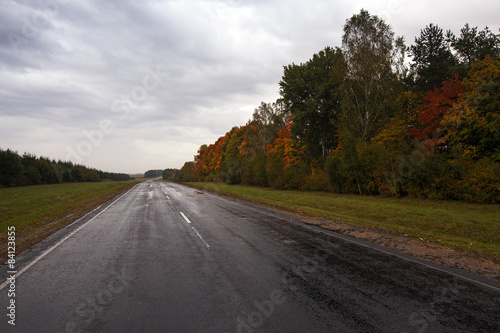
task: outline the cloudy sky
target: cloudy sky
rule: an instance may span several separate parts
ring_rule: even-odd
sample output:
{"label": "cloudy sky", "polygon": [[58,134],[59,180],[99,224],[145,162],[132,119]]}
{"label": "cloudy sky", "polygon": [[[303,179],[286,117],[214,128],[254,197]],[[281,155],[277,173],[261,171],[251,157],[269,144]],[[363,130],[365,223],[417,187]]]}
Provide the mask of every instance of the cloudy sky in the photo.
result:
{"label": "cloudy sky", "polygon": [[1,0],[0,19],[0,148],[27,152],[56,159],[68,160],[107,171],[131,173],[171,167],[180,168],[184,162],[192,159],[200,145],[212,143],[234,126],[244,125],[261,101],[272,102],[278,98],[279,83],[284,65],[305,62],[315,53],[327,46],[340,46],[343,23],[362,8],[383,18],[391,24],[396,35],[403,35],[409,45],[430,22],[457,33],[466,22],[481,29],[488,25],[494,33],[499,31],[500,2],[496,0],[466,1],[391,0],[381,1],[288,0],[115,0],[73,1],[67,0],[15,1]]}

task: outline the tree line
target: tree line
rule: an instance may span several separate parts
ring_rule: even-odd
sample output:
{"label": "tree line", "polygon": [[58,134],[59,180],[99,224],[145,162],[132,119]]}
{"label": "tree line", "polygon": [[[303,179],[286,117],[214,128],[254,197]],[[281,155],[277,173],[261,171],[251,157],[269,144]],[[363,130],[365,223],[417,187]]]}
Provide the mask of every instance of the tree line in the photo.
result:
{"label": "tree line", "polygon": [[144,178],[151,178],[162,177],[163,173],[163,170],[149,170],[144,173]]}
{"label": "tree line", "polygon": [[164,172],[164,177],[182,181],[212,181],[273,187],[280,189],[297,189],[343,193],[378,194],[437,199],[450,199],[492,203],[500,201],[500,35],[492,33],[488,27],[482,30],[465,24],[458,37],[434,24],[426,26],[411,46],[406,46],[403,38],[395,36],[390,24],[364,10],[345,21],[341,47],[326,47],[304,63],[286,65],[280,83],[280,98],[274,103],[262,102],[246,125],[233,128],[214,143],[200,147],[194,161],[186,162],[181,170]]}
{"label": "tree line", "polygon": [[119,181],[124,181],[133,179],[127,174],[106,172],[70,162],[57,161],[44,157],[38,157],[32,154],[26,153],[20,155],[16,152],[9,149],[6,150],[0,149],[0,187],[7,187],[62,183],[77,182],[98,182],[106,180]]}

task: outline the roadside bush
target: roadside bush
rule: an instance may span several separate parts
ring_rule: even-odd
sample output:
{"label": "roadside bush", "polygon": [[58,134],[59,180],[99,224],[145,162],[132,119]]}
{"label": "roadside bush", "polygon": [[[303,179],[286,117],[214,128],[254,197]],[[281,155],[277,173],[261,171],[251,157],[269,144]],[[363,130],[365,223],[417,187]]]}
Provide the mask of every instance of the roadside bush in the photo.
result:
{"label": "roadside bush", "polygon": [[463,194],[461,198],[457,198],[467,201],[485,203],[500,203],[500,164],[488,158],[485,158],[470,166],[467,173],[460,182]]}
{"label": "roadside bush", "polygon": [[304,177],[300,189],[304,191],[328,191],[332,189],[329,185],[329,180],[326,172],[319,170],[314,170],[312,174]]}
{"label": "roadside bush", "polygon": [[259,152],[254,157],[243,160],[242,175],[242,183],[244,184],[260,186],[264,187],[268,185],[267,179],[267,175],[266,164],[267,160],[266,156],[263,152]]}

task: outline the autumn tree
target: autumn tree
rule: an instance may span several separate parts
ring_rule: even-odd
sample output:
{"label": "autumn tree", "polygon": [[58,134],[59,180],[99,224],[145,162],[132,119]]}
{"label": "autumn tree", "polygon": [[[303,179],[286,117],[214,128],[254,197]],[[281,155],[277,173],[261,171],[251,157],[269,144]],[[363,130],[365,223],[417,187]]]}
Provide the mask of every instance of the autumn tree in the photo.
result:
{"label": "autumn tree", "polygon": [[284,73],[280,85],[280,93],[287,108],[290,112],[294,125],[292,129],[293,135],[298,137],[306,146],[310,160],[324,161],[329,152],[337,145],[336,138],[340,108],[339,85],[335,78],[333,69],[340,61],[341,55],[339,50],[328,47],[312,57],[308,62],[299,65],[293,64],[284,67]]}
{"label": "autumn tree", "polygon": [[238,148],[239,150],[239,155],[244,158],[253,158],[256,154],[260,152],[264,153],[266,149],[262,148],[261,125],[257,120],[251,120],[246,124],[242,130],[243,132],[243,139]]}
{"label": "autumn tree", "polygon": [[213,152],[212,158],[210,162],[211,170],[212,174],[216,174],[219,179],[220,174],[224,171],[225,162],[226,164],[225,155],[226,147],[231,136],[232,132],[234,128],[225,134],[225,136],[221,137],[215,142],[215,146]]}
{"label": "autumn tree", "polygon": [[488,55],[484,60],[475,62],[470,71],[468,77],[464,79],[463,84],[465,91],[460,101],[454,105],[451,111],[442,122],[447,127],[450,143],[455,145],[461,153],[476,160],[480,158],[489,157],[496,161],[500,161],[500,61],[494,60]]}
{"label": "autumn tree", "polygon": [[277,136],[277,132],[285,126],[287,113],[283,107],[282,103],[279,99],[276,103],[269,103],[261,102],[260,106],[255,109],[251,120],[247,123],[245,128],[242,128],[244,137],[241,149],[241,153],[245,156],[254,156],[260,151],[265,155],[267,145],[271,143]]}
{"label": "autumn tree", "polygon": [[208,163],[209,157],[208,158],[209,152],[208,145],[204,144],[203,143],[198,150],[197,155],[196,154],[194,158],[195,166],[195,177],[199,180],[203,180],[203,178],[207,176],[209,171]]}
{"label": "autumn tree", "polygon": [[274,114],[274,109],[270,103],[261,102],[260,106],[254,110],[253,116],[253,120],[258,127],[256,139],[258,139],[259,143],[262,149],[265,155],[266,149],[266,145],[273,141],[273,135],[271,126],[273,122]]}
{"label": "autumn tree", "polygon": [[238,148],[239,148],[240,163],[242,168],[242,182],[246,184],[265,186],[267,185],[267,177],[266,166],[267,158],[263,148],[262,150],[260,131],[262,125],[258,122],[254,120],[249,122],[241,129],[243,133],[243,139]]}
{"label": "autumn tree", "polygon": [[186,182],[192,182],[196,181],[196,178],[195,173],[196,167],[195,162],[191,161],[184,163],[180,170],[174,170],[174,179],[175,181]]}
{"label": "autumn tree", "polygon": [[244,136],[244,131],[237,127],[233,127],[233,129],[226,135],[227,139],[227,143],[224,150],[223,157],[224,164],[222,167],[222,174],[225,181],[231,184],[237,184],[241,182],[242,169],[241,166],[241,161],[239,153],[239,148],[243,140]]}
{"label": "autumn tree", "polygon": [[419,111],[425,103],[420,92],[406,91],[398,96],[395,102],[396,106],[396,111],[394,116],[384,127],[371,142],[377,152],[376,160],[380,169],[376,170],[379,178],[378,187],[379,192],[387,194],[398,195],[404,195],[405,193],[402,183],[407,175],[405,168],[419,157],[421,157],[421,152],[418,150],[408,134],[408,129],[417,126],[418,122],[417,115]]}
{"label": "autumn tree", "polygon": [[454,103],[458,101],[460,94],[464,92],[461,79],[459,77],[456,73],[452,78],[444,80],[441,87],[437,87],[425,94],[424,99],[427,103],[419,110],[417,112],[417,126],[409,130],[409,134],[413,135],[416,140],[432,139],[434,145],[439,145],[444,142],[445,137],[443,133],[439,133],[442,131],[442,125],[441,123],[445,115],[449,113]]}
{"label": "autumn tree", "polygon": [[342,48],[344,59],[344,78],[342,86],[343,97],[342,101],[343,117],[343,126],[351,135],[362,140],[366,143],[374,136],[392,115],[393,109],[393,102],[399,91],[398,75],[395,71],[399,66],[404,53],[404,47],[402,38],[395,39],[391,27],[381,19],[362,9],[359,14],[355,15],[345,22],[342,43]]}
{"label": "autumn tree", "polygon": [[269,183],[276,188],[299,189],[302,178],[308,173],[305,161],[305,154],[304,147],[299,144],[294,138],[292,134],[293,123],[290,120],[285,127],[278,132],[278,136],[268,148],[266,153],[268,158],[267,163],[267,172],[269,179]]}

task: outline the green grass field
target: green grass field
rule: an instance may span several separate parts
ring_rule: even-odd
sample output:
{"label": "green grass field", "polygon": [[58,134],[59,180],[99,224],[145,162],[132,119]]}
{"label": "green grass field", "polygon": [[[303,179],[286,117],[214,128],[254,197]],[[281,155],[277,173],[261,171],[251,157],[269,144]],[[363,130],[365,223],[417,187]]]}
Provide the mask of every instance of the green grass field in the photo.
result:
{"label": "green grass field", "polygon": [[6,188],[0,188],[0,259],[4,259],[7,251],[6,240],[8,227],[14,226],[16,230],[16,250],[17,254],[42,240],[55,231],[63,227],[136,184],[136,181],[122,182],[73,183]]}
{"label": "green grass field", "polygon": [[317,192],[281,191],[268,188],[210,183],[188,183],[188,185],[244,199],[314,216],[322,217],[335,221],[356,226],[376,228],[400,234],[405,234],[415,238],[422,238],[433,242],[466,250],[476,253],[493,257],[496,261],[500,260],[500,205],[483,205],[460,202],[421,200],[413,198],[390,198],[374,196],[341,195],[329,193]]}

